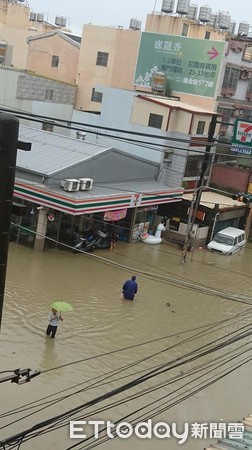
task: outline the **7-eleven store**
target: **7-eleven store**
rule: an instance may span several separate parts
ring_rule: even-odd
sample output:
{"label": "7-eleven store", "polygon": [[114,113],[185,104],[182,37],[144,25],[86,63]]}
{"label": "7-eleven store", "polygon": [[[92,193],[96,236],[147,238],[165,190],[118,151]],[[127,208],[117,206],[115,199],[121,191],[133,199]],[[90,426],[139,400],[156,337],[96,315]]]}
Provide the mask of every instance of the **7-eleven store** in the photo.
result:
{"label": "7-eleven store", "polygon": [[66,192],[59,187],[46,186],[21,179],[16,179],[14,191],[14,201],[27,205],[26,215],[22,217],[12,215],[11,240],[24,244],[39,250],[50,247],[57,247],[60,242],[71,246],[71,238],[76,231],[83,234],[94,228],[101,229],[108,220],[115,226],[121,240],[129,242],[137,240],[141,230],[153,232],[157,223],[157,210],[159,205],[181,201],[184,189],[172,189],[156,181],[115,183],[107,183],[102,186],[94,186],[91,191]]}

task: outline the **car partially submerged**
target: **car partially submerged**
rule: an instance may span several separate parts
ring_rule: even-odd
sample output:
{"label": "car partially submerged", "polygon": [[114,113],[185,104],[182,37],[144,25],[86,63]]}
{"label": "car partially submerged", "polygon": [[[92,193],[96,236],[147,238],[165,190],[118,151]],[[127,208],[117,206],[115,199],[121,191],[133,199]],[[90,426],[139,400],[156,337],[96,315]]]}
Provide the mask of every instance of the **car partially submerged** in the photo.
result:
{"label": "car partially submerged", "polygon": [[246,236],[243,230],[232,227],[227,227],[216,234],[213,239],[207,246],[207,250],[218,252],[227,255],[231,254],[245,246],[246,242]]}

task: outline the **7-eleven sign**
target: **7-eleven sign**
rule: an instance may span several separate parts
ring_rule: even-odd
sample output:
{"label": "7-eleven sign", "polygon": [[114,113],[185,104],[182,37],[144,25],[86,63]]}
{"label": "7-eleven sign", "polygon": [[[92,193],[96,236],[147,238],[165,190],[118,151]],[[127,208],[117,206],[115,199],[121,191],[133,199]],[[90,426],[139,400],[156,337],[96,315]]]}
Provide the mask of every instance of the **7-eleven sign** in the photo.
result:
{"label": "7-eleven sign", "polygon": [[245,121],[240,119],[237,119],[235,123],[234,130],[234,132],[232,142],[232,151],[249,155],[252,155],[252,122]]}

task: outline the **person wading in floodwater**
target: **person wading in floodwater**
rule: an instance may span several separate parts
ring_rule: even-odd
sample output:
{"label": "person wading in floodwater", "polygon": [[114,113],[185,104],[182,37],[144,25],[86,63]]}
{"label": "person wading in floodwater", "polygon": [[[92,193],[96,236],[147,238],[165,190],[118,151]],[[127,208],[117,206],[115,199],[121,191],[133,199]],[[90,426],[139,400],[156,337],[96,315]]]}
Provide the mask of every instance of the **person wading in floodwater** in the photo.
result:
{"label": "person wading in floodwater", "polygon": [[127,300],[134,300],[134,297],[137,293],[138,289],[138,285],[136,281],[136,276],[132,276],[131,279],[126,281],[123,286],[122,291],[123,298]]}
{"label": "person wading in floodwater", "polygon": [[51,338],[55,338],[56,332],[57,332],[57,328],[59,321],[63,321],[61,314],[57,314],[57,309],[56,311],[53,307],[52,310],[49,314],[48,317],[49,323],[46,332],[47,336],[50,336],[51,334]]}

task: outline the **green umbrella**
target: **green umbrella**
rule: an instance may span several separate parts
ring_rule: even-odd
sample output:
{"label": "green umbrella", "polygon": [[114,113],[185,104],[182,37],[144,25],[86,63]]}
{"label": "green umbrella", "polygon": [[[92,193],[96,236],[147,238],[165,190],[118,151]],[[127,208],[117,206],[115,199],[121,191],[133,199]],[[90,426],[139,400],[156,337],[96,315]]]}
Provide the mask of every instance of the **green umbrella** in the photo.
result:
{"label": "green umbrella", "polygon": [[73,307],[71,304],[61,300],[60,301],[56,301],[50,305],[53,308],[58,311],[63,312],[68,312],[73,311],[74,308]]}

